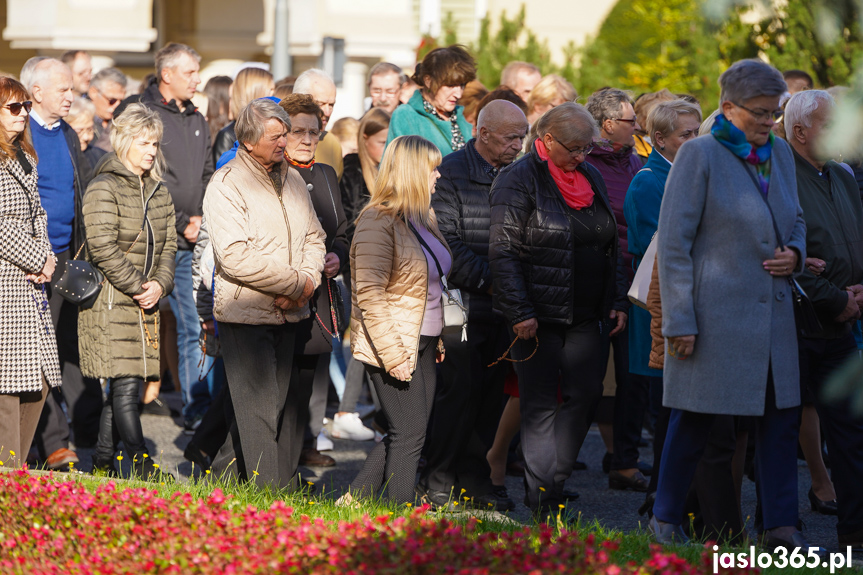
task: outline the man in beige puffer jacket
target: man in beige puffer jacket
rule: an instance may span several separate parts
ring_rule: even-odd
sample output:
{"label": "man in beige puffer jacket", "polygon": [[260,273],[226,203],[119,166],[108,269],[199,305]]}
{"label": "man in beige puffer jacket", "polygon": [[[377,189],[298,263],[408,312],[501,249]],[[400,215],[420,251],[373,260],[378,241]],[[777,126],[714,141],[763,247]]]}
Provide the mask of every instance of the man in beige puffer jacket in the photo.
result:
{"label": "man in beige puffer jacket", "polygon": [[[302,178],[285,164],[284,153],[290,121],[283,109],[267,98],[251,102],[238,117],[235,130],[241,144],[236,157],[213,175],[204,198],[204,211],[215,259],[214,306],[227,378],[235,413],[230,436],[212,465],[215,472],[237,473],[260,484],[281,488],[296,485],[294,478],[302,445],[306,408],[312,388],[301,389],[299,378],[291,379],[296,322],[309,316],[308,303],[319,284],[325,257],[325,236]],[[237,466],[230,465],[236,456]]]}

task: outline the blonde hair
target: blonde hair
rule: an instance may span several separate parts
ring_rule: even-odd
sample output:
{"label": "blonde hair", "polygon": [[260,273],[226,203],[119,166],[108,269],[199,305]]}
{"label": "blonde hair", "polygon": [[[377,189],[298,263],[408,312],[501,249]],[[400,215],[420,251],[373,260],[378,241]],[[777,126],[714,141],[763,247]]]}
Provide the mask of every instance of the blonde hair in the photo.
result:
{"label": "blonde hair", "polygon": [[70,124],[74,123],[78,118],[80,116],[94,118],[96,111],[95,106],[89,98],[80,97],[76,97],[71,104],[70,109],[65,121]]}
{"label": "blonde hair", "polygon": [[121,162],[126,158],[135,138],[142,136],[155,139],[158,143],[158,147],[154,163],[149,172],[149,176],[156,181],[163,181],[162,176],[164,172],[165,162],[161,147],[161,141],[163,134],[163,123],[157,112],[139,103],[131,103],[119,116],[114,118],[110,138],[111,144]]}
{"label": "blonde hair", "polygon": [[429,175],[440,164],[442,157],[438,148],[421,136],[410,135],[397,137],[387,147],[381,162],[374,190],[370,190],[371,198],[364,211],[371,208],[376,208],[406,220],[411,219],[426,226],[430,223],[431,194],[429,187]]}
{"label": "blonde hair", "polygon": [[542,79],[531,91],[526,102],[528,111],[532,113],[537,106],[551,106],[555,100],[561,99],[567,102],[575,101],[577,97],[577,92],[573,86],[561,76],[554,74],[550,74],[543,77]]}
{"label": "blonde hair", "polygon": [[391,115],[384,110],[379,108],[372,108],[362,118],[358,128],[357,138],[358,148],[358,155],[360,162],[361,171],[369,193],[371,194],[375,187],[375,182],[378,174],[379,168],[378,164],[372,160],[367,150],[364,137],[370,137],[380,132],[389,128]]}
{"label": "blonde hair", "polygon": [[260,68],[254,67],[250,67],[240,70],[230,88],[230,106],[231,116],[235,119],[239,117],[241,111],[251,101],[259,98],[273,95],[274,87],[274,81],[271,73]]}
{"label": "blonde hair", "polygon": [[647,116],[646,127],[648,134],[652,139],[657,131],[665,137],[670,136],[677,128],[679,117],[682,115],[691,115],[695,117],[700,125],[702,121],[702,113],[700,107],[696,105],[681,99],[660,102],[653,107]]}

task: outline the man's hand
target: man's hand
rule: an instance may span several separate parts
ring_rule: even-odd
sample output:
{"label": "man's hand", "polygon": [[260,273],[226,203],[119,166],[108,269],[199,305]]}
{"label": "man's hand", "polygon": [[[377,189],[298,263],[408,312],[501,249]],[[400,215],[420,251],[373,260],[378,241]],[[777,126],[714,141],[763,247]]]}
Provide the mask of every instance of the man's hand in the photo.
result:
{"label": "man's hand", "polygon": [[611,310],[609,317],[613,320],[616,320],[616,326],[612,330],[609,335],[610,338],[622,332],[625,328],[627,320],[628,315],[624,312],[616,310]]}
{"label": "man's hand", "polygon": [[687,335],[689,336],[668,337],[669,350],[669,355],[677,359],[683,360],[693,354],[696,337],[695,335]]}
{"label": "man's hand", "polygon": [[824,272],[827,263],[823,260],[816,258],[807,257],[805,260],[805,267],[812,273],[817,276]]}
{"label": "man's hand", "polygon": [[863,310],[863,285],[855,285],[845,288],[853,294],[859,308]]}
{"label": "man's hand", "polygon": [[406,382],[411,380],[411,374],[408,360],[395,367],[389,371],[389,375],[396,379],[400,381],[406,381]]}
{"label": "man's hand", "polygon": [[183,233],[184,238],[191,243],[196,243],[198,235],[200,230],[202,218],[201,216],[191,216],[189,223]]}
{"label": "man's hand", "polygon": [[798,259],[797,252],[787,247],[782,249],[776,248],[774,254],[774,259],[764,261],[763,264],[765,270],[775,277],[786,277],[792,275],[796,267]]}
{"label": "man's hand", "polygon": [[325,259],[325,263],[323,271],[324,275],[328,278],[332,278],[336,276],[340,267],[340,259],[335,253],[331,252],[326,254]]}
{"label": "man's hand", "polygon": [[283,311],[287,311],[288,310],[296,307],[300,307],[296,301],[284,295],[277,295],[274,300],[274,305]]}
{"label": "man's hand", "polygon": [[836,322],[846,322],[860,317],[860,308],[856,299],[856,294],[849,289],[848,292],[848,299],[845,308],[836,318]]}
{"label": "man's hand", "polygon": [[133,298],[139,305],[143,309],[150,309],[157,305],[162,294],[162,289],[158,282],[152,280],[143,284],[142,287],[145,291],[140,294],[133,296]]}
{"label": "man's hand", "polygon": [[211,336],[215,336],[215,328],[216,324],[215,320],[209,320],[201,322],[202,330]]}
{"label": "man's hand", "polygon": [[538,322],[534,317],[514,325],[513,330],[517,337],[524,340],[533,339],[536,335],[538,327]]}

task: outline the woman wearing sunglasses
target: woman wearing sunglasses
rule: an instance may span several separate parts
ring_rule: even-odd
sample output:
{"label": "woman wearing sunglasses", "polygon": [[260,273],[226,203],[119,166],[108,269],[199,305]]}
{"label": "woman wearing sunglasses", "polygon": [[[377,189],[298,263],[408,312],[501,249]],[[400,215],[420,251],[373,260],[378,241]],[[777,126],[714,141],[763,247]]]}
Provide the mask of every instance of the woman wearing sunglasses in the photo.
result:
{"label": "woman wearing sunglasses", "polygon": [[48,238],[46,213],[41,205],[37,187],[36,154],[29,135],[29,113],[32,105],[22,84],[8,77],[0,77],[0,461],[4,466],[18,467],[26,460],[49,387],[60,386],[61,378],[55,335],[44,288],[53,275],[56,261]]}
{"label": "woman wearing sunglasses", "polygon": [[518,339],[512,350],[521,398],[522,434],[528,503],[539,520],[558,513],[565,502],[564,481],[569,477],[599,401],[607,358],[608,338],[624,331],[629,306],[614,214],[600,173],[584,161],[599,131],[594,119],[583,106],[569,101],[546,112],[537,122],[537,136],[529,153],[501,173],[494,182],[490,196],[491,216],[489,261],[493,279],[494,306],[503,313]]}

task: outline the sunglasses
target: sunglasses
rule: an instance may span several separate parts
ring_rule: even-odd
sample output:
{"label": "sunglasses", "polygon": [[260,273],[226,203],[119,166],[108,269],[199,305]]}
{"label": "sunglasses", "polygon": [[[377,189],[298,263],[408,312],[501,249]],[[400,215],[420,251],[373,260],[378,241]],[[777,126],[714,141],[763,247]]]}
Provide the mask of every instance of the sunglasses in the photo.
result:
{"label": "sunglasses", "polygon": [[110,98],[103,93],[102,91],[97,88],[96,91],[107,101],[109,106],[113,106],[121,100],[117,98]]}
{"label": "sunglasses", "polygon": [[26,101],[24,102],[17,102],[5,105],[4,107],[10,110],[11,115],[16,116],[20,114],[22,109],[26,110],[28,114],[31,112],[32,106],[32,101]]}

